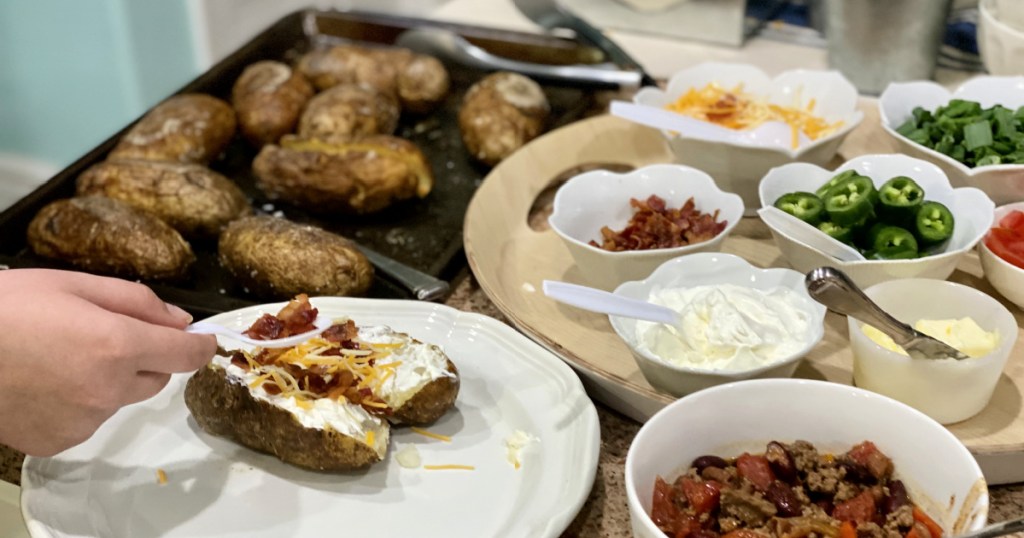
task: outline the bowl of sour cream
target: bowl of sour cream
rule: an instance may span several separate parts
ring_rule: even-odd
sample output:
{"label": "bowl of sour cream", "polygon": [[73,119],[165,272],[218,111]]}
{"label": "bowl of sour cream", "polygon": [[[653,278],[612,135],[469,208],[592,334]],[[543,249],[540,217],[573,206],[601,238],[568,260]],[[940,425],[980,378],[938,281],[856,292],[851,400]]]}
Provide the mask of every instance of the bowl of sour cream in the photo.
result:
{"label": "bowl of sour cream", "polygon": [[794,270],[781,268],[761,269],[734,255],[719,253],[698,253],[673,259],[661,265],[646,280],[625,282],[614,290],[615,294],[668,307],[681,315],[677,325],[669,325],[609,315],[611,326],[630,348],[643,375],[657,389],[679,396],[722,383],[753,378],[791,377],[801,360],[824,336],[825,307],[810,298],[804,286],[804,275]]}

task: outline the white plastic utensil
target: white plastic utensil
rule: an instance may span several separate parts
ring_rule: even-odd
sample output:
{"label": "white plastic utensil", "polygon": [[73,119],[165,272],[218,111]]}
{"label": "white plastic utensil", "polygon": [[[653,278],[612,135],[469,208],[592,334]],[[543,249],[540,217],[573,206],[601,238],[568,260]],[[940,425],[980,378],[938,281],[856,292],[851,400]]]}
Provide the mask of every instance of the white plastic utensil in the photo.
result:
{"label": "white plastic utensil", "polygon": [[675,326],[679,325],[679,314],[671,309],[644,301],[625,297],[594,288],[557,281],[545,280],[542,287],[546,296],[560,302],[586,310],[594,312],[662,323]]}
{"label": "white plastic utensil", "polygon": [[215,324],[203,322],[196,322],[185,328],[186,332],[197,334],[212,334],[227,337],[248,344],[268,348],[279,348],[290,347],[304,342],[318,335],[333,324],[332,319],[318,317],[313,324],[317,329],[283,338],[266,340],[255,339],[245,335],[239,331]]}
{"label": "white plastic utensil", "polygon": [[665,109],[622,101],[612,101],[610,110],[611,114],[650,127],[683,133],[688,137],[717,142],[722,142],[771,147],[780,147],[790,150],[795,150],[811,141],[802,131],[798,132],[798,148],[792,148],[792,128],[783,122],[775,121],[764,122],[756,128],[743,130],[731,129],[697,119]]}
{"label": "white plastic utensil", "polygon": [[864,256],[854,248],[835,239],[811,225],[773,206],[766,206],[758,210],[758,214],[762,220],[794,239],[808,246],[818,250],[841,261],[860,261],[865,260]]}

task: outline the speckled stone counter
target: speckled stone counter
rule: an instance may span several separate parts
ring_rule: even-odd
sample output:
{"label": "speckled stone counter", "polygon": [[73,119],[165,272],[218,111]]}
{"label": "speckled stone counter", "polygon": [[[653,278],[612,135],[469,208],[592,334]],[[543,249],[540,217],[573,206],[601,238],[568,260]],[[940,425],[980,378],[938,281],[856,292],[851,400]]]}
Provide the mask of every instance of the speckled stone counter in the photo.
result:
{"label": "speckled stone counter", "polygon": [[[626,455],[631,442],[641,425],[598,403],[597,407],[601,428],[601,451],[594,486],[582,510],[562,536],[567,537],[630,537],[629,520],[623,474]],[[1008,486],[990,487],[991,500],[990,519],[994,522],[1024,516],[1024,484]],[[490,302],[471,277],[464,277],[446,303],[461,310],[481,313],[506,321]],[[22,454],[0,444],[0,479],[16,484],[20,483]]]}

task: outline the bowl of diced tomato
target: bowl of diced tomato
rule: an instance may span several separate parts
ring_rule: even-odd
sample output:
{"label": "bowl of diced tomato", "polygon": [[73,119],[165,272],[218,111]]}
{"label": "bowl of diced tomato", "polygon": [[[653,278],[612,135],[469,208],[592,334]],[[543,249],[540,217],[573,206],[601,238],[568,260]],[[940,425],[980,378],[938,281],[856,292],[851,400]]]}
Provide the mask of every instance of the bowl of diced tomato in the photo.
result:
{"label": "bowl of diced tomato", "polygon": [[997,207],[995,211],[994,225],[987,234],[979,247],[980,259],[986,278],[997,291],[1020,308],[1024,310],[1024,202],[1018,202]]}

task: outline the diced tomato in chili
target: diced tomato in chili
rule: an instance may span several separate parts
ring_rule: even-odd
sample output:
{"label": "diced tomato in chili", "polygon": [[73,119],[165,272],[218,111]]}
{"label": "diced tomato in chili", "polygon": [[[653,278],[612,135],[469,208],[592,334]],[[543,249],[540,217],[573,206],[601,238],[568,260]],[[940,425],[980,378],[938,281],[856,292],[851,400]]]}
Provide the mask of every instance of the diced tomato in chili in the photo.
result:
{"label": "diced tomato in chili", "polygon": [[684,515],[677,521],[675,531],[673,535],[674,538],[689,538],[697,532],[702,530],[702,527],[699,521],[696,517],[688,515]]}
{"label": "diced tomato in chili", "polygon": [[768,461],[764,456],[756,456],[745,453],[736,459],[736,467],[739,476],[748,480],[761,492],[766,492],[775,478]]}
{"label": "diced tomato in chili", "polygon": [[1019,233],[1012,229],[996,227],[990,230],[985,239],[985,244],[993,253],[1009,263],[1018,267],[1024,268],[1024,234]]}
{"label": "diced tomato in chili", "polygon": [[679,480],[679,484],[689,504],[698,515],[710,512],[717,508],[719,503],[721,486],[717,482],[711,481],[703,482],[684,476]]}
{"label": "diced tomato in chili", "polygon": [[674,501],[675,494],[672,486],[666,482],[661,477],[657,477],[653,494],[651,515],[654,522],[660,529],[667,531],[674,531],[677,519],[679,518],[679,511]]}
{"label": "diced tomato in chili", "polygon": [[891,475],[893,468],[892,460],[885,455],[870,441],[865,441],[855,446],[846,454],[851,460],[867,469],[870,474],[877,479],[881,479],[886,478]]}
{"label": "diced tomato in chili", "polygon": [[873,520],[876,510],[876,502],[873,495],[869,490],[865,490],[858,495],[846,501],[840,503],[835,506],[832,517],[841,521],[847,521],[859,524],[869,522]]}

